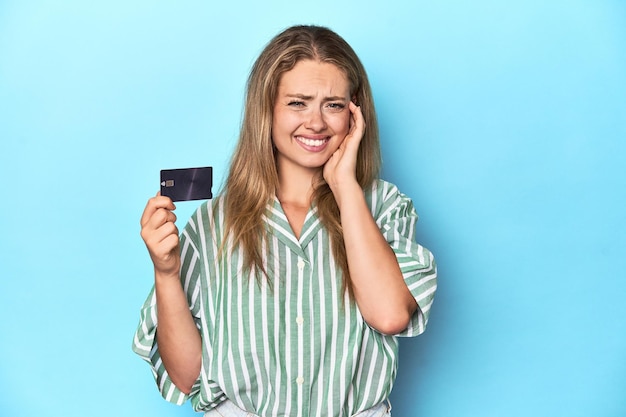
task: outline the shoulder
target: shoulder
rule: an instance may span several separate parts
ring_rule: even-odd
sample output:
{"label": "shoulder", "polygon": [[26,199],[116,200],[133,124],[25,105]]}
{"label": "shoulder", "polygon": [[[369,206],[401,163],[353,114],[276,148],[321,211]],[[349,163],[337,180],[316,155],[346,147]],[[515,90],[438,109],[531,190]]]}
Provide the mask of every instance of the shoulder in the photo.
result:
{"label": "shoulder", "polygon": [[372,214],[376,217],[396,211],[413,214],[414,209],[412,200],[406,195],[400,191],[396,185],[390,182],[381,179],[377,179],[368,187],[364,191],[366,200],[372,211]]}
{"label": "shoulder", "polygon": [[223,197],[219,196],[214,199],[204,201],[193,213],[186,224],[185,229],[189,234],[197,234],[202,230],[206,230],[207,228],[214,229],[221,229],[222,227],[224,215],[224,201]]}
{"label": "shoulder", "polygon": [[365,188],[364,191],[366,198],[368,201],[372,200],[373,202],[377,201],[382,202],[398,198],[405,200],[411,200],[407,196],[400,191],[396,185],[390,182],[380,179],[376,179],[370,186]]}

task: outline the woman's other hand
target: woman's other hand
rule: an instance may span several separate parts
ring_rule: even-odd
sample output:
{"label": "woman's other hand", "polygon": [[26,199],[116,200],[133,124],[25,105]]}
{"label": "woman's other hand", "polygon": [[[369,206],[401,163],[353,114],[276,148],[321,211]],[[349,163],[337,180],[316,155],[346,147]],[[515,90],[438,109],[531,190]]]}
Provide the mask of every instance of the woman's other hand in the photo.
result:
{"label": "woman's other hand", "polygon": [[351,114],[350,129],[344,140],[337,150],[326,163],[323,170],[323,174],[324,178],[329,185],[339,203],[340,196],[344,189],[349,188],[353,189],[358,183],[356,179],[356,163],[359,146],[365,130],[365,122],[360,108],[350,101],[349,106]]}

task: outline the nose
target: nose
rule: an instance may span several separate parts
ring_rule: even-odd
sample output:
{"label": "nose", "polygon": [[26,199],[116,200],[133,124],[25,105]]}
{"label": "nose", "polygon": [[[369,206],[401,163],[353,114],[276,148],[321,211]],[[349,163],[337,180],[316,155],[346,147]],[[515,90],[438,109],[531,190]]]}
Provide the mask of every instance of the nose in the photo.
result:
{"label": "nose", "polygon": [[307,115],[307,119],[304,125],[305,128],[318,132],[324,130],[327,126],[322,109],[315,107],[311,108]]}

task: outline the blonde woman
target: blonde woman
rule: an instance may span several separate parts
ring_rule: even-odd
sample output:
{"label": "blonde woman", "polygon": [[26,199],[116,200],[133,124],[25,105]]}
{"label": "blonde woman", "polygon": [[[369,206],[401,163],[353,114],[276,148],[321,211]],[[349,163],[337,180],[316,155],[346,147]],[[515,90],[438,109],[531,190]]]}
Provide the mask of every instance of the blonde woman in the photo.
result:
{"label": "blonde woman", "polygon": [[376,116],[367,74],[353,49],[335,32],[319,26],[293,26],[271,40],[253,66],[247,85],[244,119],[224,189],[216,198],[201,205],[180,234],[175,225],[174,205],[170,199],[159,195],[149,200],[141,219],[142,235],[154,265],[155,283],[142,311],[132,349],[151,364],[160,391],[166,399],[179,405],[190,398],[194,409],[209,416],[382,416],[390,414],[389,396],[398,366],[398,336],[416,336],[425,330],[436,286],[436,267],[431,253],[413,240],[417,218],[411,200],[391,184],[378,178],[381,163]]}

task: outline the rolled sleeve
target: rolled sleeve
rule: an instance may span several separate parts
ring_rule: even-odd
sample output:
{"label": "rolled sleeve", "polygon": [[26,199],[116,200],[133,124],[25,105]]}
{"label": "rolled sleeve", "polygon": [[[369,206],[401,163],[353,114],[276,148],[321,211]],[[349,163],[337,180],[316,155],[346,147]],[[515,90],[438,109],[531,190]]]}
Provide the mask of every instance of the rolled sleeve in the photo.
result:
{"label": "rolled sleeve", "polygon": [[178,389],[172,381],[161,359],[156,338],[157,325],[156,304],[156,297],[153,288],[141,311],[139,325],[135,334],[132,347],[133,351],[150,364],[152,372],[160,392],[164,399],[174,404],[181,405],[186,402],[188,398],[194,395],[199,389],[199,380],[194,384],[191,394],[187,395]]}
{"label": "rolled sleeve", "polygon": [[[180,391],[172,381],[161,359],[156,336],[158,324],[157,319],[156,293],[153,286],[140,311],[140,321],[133,339],[132,350],[150,364],[152,372],[160,392],[164,399],[174,404],[181,405],[199,393],[201,385],[200,378],[195,382],[189,395]],[[201,330],[201,303],[199,299],[200,290],[198,277],[199,273],[198,255],[196,247],[192,243],[193,228],[188,225],[181,235],[181,283],[186,293],[189,307],[197,327]]]}
{"label": "rolled sleeve", "polygon": [[437,269],[435,260],[431,252],[415,241],[415,228],[418,218],[411,199],[402,193],[394,186],[388,183],[378,185],[383,188],[382,199],[382,206],[376,219],[378,225],[385,238],[395,253],[406,284],[418,304],[418,308],[412,317],[407,328],[397,336],[415,337],[424,332],[427,324],[437,285]]}

